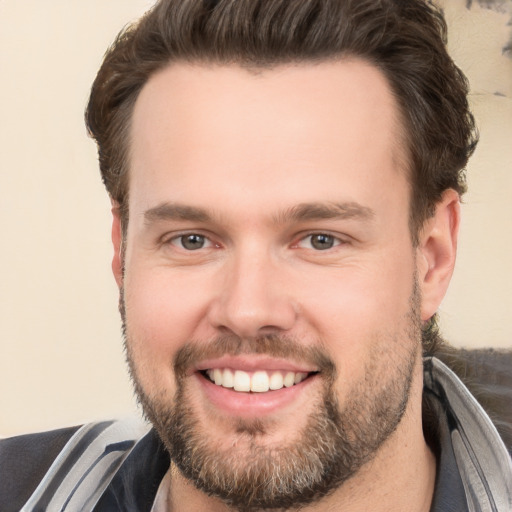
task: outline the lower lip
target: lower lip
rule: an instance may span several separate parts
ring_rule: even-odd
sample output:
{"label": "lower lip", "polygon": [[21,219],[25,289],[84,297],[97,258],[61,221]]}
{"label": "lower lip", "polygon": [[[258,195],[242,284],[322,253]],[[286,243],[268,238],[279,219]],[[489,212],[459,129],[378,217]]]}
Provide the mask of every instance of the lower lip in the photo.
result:
{"label": "lower lip", "polygon": [[278,390],[269,391],[264,393],[246,392],[239,392],[235,391],[231,388],[225,388],[215,384],[198,372],[193,375],[199,382],[208,400],[217,408],[229,415],[241,417],[252,418],[277,412],[281,412],[284,408],[291,405],[318,379],[317,375],[312,375],[300,383],[287,388],[285,387]]}

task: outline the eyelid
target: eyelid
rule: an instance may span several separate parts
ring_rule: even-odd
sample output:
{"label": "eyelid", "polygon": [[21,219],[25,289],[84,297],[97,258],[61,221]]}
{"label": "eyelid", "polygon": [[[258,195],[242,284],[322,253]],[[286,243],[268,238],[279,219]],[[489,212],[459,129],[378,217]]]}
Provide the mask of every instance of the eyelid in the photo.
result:
{"label": "eyelid", "polygon": [[159,244],[163,246],[167,245],[171,245],[178,248],[188,252],[194,252],[184,248],[184,247],[179,244],[179,240],[184,237],[192,235],[196,235],[204,238],[206,246],[196,250],[207,249],[214,247],[219,247],[220,245],[213,240],[211,235],[205,233],[200,230],[185,230],[180,232],[168,233],[160,237]]}
{"label": "eyelid", "polygon": [[[197,235],[203,237],[205,240],[206,247],[202,247],[201,249],[206,249],[214,247],[218,248],[222,245],[215,241],[214,242],[213,236],[200,230],[184,230],[179,232],[167,233],[159,238],[159,244],[163,246],[170,245],[188,251],[185,247],[180,246],[179,241],[183,236]],[[295,237],[296,241],[292,244],[292,248],[300,248],[300,244],[315,235],[324,235],[334,238],[334,243],[332,249],[341,245],[349,243],[348,236],[344,236],[339,234],[335,234],[326,230],[316,230],[302,233]]]}
{"label": "eyelid", "polygon": [[[319,230],[305,233],[298,236],[296,242],[292,244],[294,248],[306,248],[306,247],[301,247],[301,243],[305,242],[305,241],[313,236],[318,235],[323,235],[331,237],[334,239],[334,243],[333,247],[325,250],[326,251],[331,250],[341,245],[348,243],[347,237],[343,237],[338,234],[333,234],[332,232]],[[309,249],[314,249],[315,251],[322,252],[312,247],[307,247]]]}

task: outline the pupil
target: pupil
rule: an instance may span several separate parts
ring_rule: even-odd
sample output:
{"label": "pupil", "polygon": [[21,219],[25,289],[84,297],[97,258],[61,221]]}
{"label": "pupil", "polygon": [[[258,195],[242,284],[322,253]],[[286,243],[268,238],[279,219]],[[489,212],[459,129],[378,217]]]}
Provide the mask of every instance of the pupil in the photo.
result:
{"label": "pupil", "polygon": [[204,244],[204,237],[200,235],[196,235],[192,234],[193,235],[187,235],[182,237],[182,244],[184,248],[191,250],[196,250],[202,248]]}
{"label": "pupil", "polygon": [[329,249],[333,247],[334,240],[332,236],[323,234],[319,234],[317,235],[313,235],[312,238],[312,246],[316,249],[322,250]]}

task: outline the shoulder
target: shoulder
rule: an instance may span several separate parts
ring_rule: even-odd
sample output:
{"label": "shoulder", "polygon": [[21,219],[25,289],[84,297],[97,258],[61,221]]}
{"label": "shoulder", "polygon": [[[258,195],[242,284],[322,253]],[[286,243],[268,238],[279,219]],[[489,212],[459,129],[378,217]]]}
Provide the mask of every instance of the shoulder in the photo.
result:
{"label": "shoulder", "polygon": [[123,420],[112,420],[85,424],[80,427],[18,437],[4,440],[0,444],[0,508],[2,512],[19,510],[23,506],[30,510],[88,510],[101,496],[133,449],[149,431],[149,425],[137,418],[127,418]]}
{"label": "shoulder", "polygon": [[19,510],[35,489],[57,456],[69,440],[80,427],[71,427],[45,432],[18,436],[0,440],[0,510],[7,512]]}
{"label": "shoulder", "polygon": [[512,351],[492,349],[478,349],[474,350],[458,349],[445,345],[434,356],[445,363],[462,381],[485,410],[495,425],[510,453],[512,453]]}

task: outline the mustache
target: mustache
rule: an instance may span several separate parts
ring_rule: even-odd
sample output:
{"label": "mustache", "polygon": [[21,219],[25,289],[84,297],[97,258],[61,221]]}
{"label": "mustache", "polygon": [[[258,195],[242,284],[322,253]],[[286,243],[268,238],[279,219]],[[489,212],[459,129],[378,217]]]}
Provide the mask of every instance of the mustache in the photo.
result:
{"label": "mustache", "polygon": [[269,334],[253,338],[242,338],[235,335],[228,335],[220,336],[208,342],[191,341],[179,349],[175,354],[173,364],[175,375],[178,380],[185,377],[189,369],[205,359],[213,359],[228,355],[232,356],[245,355],[265,355],[276,358],[289,359],[315,366],[326,378],[334,380],[336,373],[336,366],[320,342],[306,346],[291,338],[274,334]]}

